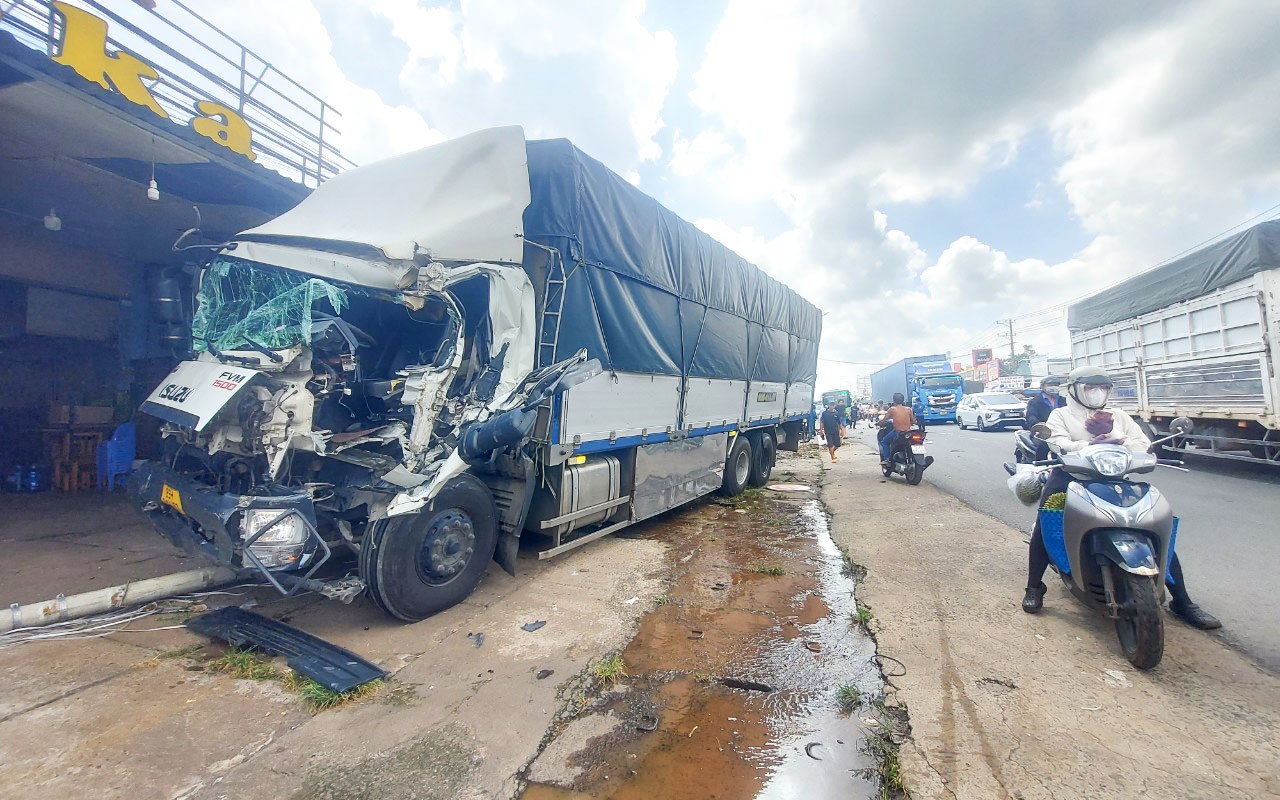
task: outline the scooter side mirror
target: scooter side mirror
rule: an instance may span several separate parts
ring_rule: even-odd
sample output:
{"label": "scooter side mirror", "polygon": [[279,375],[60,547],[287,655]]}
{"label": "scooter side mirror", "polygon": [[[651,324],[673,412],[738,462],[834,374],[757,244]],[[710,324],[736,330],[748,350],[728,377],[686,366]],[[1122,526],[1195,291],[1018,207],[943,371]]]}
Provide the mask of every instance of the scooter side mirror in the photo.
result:
{"label": "scooter side mirror", "polygon": [[1031,429],[1033,437],[1042,441],[1047,441],[1050,437],[1051,432],[1049,426],[1044,423],[1036,423]]}
{"label": "scooter side mirror", "polygon": [[1176,417],[1170,424],[1170,432],[1177,434],[1189,434],[1194,428],[1194,423],[1189,419],[1185,417]]}

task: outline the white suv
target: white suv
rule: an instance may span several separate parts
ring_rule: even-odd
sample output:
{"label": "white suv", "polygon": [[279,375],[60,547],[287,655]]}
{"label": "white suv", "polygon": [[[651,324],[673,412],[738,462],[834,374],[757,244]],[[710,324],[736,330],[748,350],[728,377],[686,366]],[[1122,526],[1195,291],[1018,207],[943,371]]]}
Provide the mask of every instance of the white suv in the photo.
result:
{"label": "white suv", "polygon": [[986,392],[965,396],[957,407],[957,423],[962,430],[974,427],[981,431],[1011,426],[1022,427],[1025,422],[1026,403],[1011,394],[1000,392]]}

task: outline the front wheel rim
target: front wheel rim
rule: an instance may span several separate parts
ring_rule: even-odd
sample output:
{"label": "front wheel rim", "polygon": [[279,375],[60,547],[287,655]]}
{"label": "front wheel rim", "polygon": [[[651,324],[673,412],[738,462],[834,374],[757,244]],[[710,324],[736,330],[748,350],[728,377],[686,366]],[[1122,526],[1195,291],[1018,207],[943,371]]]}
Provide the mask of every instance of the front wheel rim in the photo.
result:
{"label": "front wheel rim", "polygon": [[745,483],[749,477],[750,469],[749,459],[745,450],[738,453],[739,454],[735,461],[734,468],[734,474],[736,481],[740,484]]}
{"label": "front wheel rim", "polygon": [[417,563],[417,569],[420,579],[425,583],[436,586],[444,585],[458,576],[470,562],[475,550],[476,536],[474,524],[469,515],[460,509],[451,509],[432,520],[419,548]]}

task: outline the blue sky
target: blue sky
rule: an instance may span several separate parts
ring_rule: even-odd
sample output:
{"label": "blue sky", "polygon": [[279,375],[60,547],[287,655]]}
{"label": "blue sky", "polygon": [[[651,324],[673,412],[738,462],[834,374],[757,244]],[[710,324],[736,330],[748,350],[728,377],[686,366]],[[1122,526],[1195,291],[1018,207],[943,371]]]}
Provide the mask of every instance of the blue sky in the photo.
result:
{"label": "blue sky", "polygon": [[987,0],[963,4],[863,2],[859,0],[533,0],[524,4],[498,0],[278,0],[269,18],[250,0],[225,0],[205,13],[342,110],[343,152],[362,163],[489,126],[520,123],[531,138],[564,136],[827,310],[822,382],[848,384],[861,369],[835,361],[886,362],[909,354],[1001,345],[992,323],[1014,316],[1016,338],[1045,352],[1065,353],[1069,338],[1058,313],[1036,313],[1134,273],[1280,202],[1280,120],[1270,99],[1280,79],[1280,5],[1264,1],[1017,4]]}

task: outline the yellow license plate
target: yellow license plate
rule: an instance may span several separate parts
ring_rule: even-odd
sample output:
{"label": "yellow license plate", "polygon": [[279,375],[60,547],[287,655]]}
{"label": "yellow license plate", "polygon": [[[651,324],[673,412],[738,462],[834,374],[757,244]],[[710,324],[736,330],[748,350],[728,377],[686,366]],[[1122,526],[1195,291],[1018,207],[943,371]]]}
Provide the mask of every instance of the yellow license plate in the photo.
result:
{"label": "yellow license plate", "polygon": [[161,502],[171,507],[180,513],[184,513],[180,494],[175,488],[163,484],[161,494]]}

